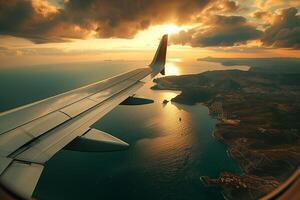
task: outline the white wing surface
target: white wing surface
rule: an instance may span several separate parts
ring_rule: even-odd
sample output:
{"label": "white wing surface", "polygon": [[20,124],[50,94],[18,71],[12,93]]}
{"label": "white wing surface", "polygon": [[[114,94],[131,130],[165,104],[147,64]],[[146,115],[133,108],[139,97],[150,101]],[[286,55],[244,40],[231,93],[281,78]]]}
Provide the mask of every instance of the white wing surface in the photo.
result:
{"label": "white wing surface", "polygon": [[106,151],[119,150],[128,147],[127,143],[104,132],[89,127],[133,94],[144,84],[143,79],[148,76],[154,77],[158,73],[164,73],[164,69],[167,46],[167,35],[164,35],[161,41],[154,58],[151,64],[143,68],[136,69],[108,79],[101,81],[49,98],[0,114],[0,180],[2,184],[10,190],[19,194],[24,197],[31,197],[35,187],[42,172],[44,164],[56,153],[64,147],[72,150],[89,151]]}

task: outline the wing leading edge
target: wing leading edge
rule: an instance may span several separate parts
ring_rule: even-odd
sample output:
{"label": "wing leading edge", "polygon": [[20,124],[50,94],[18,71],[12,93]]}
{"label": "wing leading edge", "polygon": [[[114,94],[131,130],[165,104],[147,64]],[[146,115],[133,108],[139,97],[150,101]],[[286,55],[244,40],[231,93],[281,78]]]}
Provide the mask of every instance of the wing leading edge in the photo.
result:
{"label": "wing leading edge", "polygon": [[89,127],[126,99],[134,94],[134,92],[144,85],[143,79],[150,75],[153,77],[159,73],[163,73],[166,57],[168,36],[164,35],[161,41],[151,64],[147,67],[136,69],[108,79],[101,81],[40,101],[0,114],[0,181],[4,186],[26,198],[31,197],[35,187],[41,174],[45,163],[62,148],[74,149],[82,151],[104,151],[124,149],[129,146],[127,143],[104,132]]}

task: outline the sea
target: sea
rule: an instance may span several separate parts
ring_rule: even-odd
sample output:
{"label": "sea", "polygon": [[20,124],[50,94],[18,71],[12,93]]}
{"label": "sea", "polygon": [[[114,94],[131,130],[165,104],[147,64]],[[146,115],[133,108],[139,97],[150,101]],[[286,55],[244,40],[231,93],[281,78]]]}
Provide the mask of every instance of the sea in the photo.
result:
{"label": "sea", "polygon": [[[150,79],[140,90],[136,92],[136,96],[153,99],[154,103],[145,105],[131,106],[120,105],[97,122],[91,127],[104,131],[125,141],[130,144],[130,148],[124,151],[91,153],[61,150],[47,162],[33,195],[36,199],[47,200],[103,200],[117,200],[121,199],[140,200],[181,200],[208,199],[213,200],[223,199],[220,188],[205,187],[200,179],[201,175],[216,178],[223,170],[239,174],[241,170],[236,162],[228,156],[225,145],[212,136],[217,120],[210,116],[207,107],[201,104],[190,106],[170,102],[164,105],[162,100],[170,100],[177,95],[180,91],[155,91],[150,89],[154,84]],[[137,68],[146,66],[148,61],[107,60],[90,62],[70,63],[0,68],[0,112],[30,103],[82,86]],[[167,60],[166,66],[166,75],[179,75],[200,73],[206,71],[235,69],[248,70],[248,66],[239,66],[229,67],[216,63],[193,60],[181,60],[177,58]]]}

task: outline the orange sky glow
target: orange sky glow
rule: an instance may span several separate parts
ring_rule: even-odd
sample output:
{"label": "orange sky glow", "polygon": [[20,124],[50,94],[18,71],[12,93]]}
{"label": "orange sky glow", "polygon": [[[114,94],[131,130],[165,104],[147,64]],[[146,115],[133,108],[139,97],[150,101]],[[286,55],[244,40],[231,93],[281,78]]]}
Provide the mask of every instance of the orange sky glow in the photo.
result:
{"label": "orange sky glow", "polygon": [[[209,56],[216,57],[232,57],[236,58],[245,57],[300,57],[299,44],[294,44],[287,39],[275,41],[274,38],[268,38],[275,30],[281,28],[282,24],[281,20],[283,16],[293,17],[297,21],[292,30],[297,30],[299,18],[298,9],[300,5],[299,1],[289,0],[284,3],[278,0],[269,0],[265,1],[257,0],[234,1],[224,0],[214,0],[212,5],[199,5],[199,11],[194,9],[193,6],[189,7],[190,12],[178,11],[177,15],[171,13],[160,21],[151,18],[151,10],[146,14],[147,20],[141,20],[145,16],[137,14],[137,19],[142,21],[143,27],[136,30],[129,30],[128,27],[138,26],[127,20],[124,27],[121,21],[117,27],[113,26],[107,28],[107,33],[100,32],[96,26],[94,18],[84,24],[65,24],[68,22],[59,22],[56,26],[46,31],[34,30],[43,20],[36,21],[36,17],[30,20],[33,27],[29,29],[24,29],[24,35],[21,29],[19,33],[15,32],[16,27],[10,27],[9,23],[0,18],[0,25],[6,26],[7,30],[0,30],[0,61],[3,67],[28,65],[52,63],[77,62],[104,60],[151,60],[162,34],[168,33],[173,38],[168,50],[168,59],[195,59]],[[64,1],[63,5],[56,0],[30,0],[36,16],[47,19],[60,13],[60,7],[70,12],[66,7],[74,1]],[[175,10],[180,3],[174,0],[173,4],[166,5]],[[237,31],[243,30],[240,34],[232,35]],[[147,24],[148,19],[152,19],[151,25]],[[4,5],[5,6],[14,6],[14,3]],[[294,34],[291,30],[291,39]],[[67,36],[67,42],[63,41]],[[192,4],[196,2],[189,0]],[[159,5],[153,4],[155,8]],[[241,39],[234,39],[241,36]],[[219,40],[223,38],[224,42]]]}

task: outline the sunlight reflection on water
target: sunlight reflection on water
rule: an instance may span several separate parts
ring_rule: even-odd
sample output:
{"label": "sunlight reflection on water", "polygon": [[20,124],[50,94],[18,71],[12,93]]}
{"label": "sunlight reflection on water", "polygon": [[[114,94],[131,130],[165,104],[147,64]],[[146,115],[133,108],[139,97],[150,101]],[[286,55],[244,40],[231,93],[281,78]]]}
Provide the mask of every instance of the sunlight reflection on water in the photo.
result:
{"label": "sunlight reflection on water", "polygon": [[[149,82],[138,91],[137,95],[156,100],[153,104],[141,106],[119,106],[92,126],[107,132],[128,142],[131,146],[129,150],[120,152],[92,153],[61,151],[51,159],[47,163],[34,195],[40,199],[151,199],[222,199],[221,195],[214,189],[206,189],[199,180],[199,176],[206,175],[216,177],[223,169],[238,173],[239,169],[235,162],[228,158],[224,145],[213,138],[211,134],[217,121],[208,115],[208,110],[204,105],[187,106],[170,102],[164,106],[162,100],[170,100],[177,95],[179,91],[155,91],[150,89],[153,83]],[[89,65],[83,64],[75,64],[64,68],[60,65],[49,67],[34,68],[21,71],[0,73],[0,81],[5,82],[0,87],[7,95],[0,99],[2,110],[50,96],[97,80],[102,79],[139,66],[148,62],[141,62],[137,63],[131,62],[112,61],[95,63]],[[198,73],[210,70],[235,69],[247,70],[247,67],[226,67],[219,64],[200,61],[186,61],[177,59],[166,62],[166,75],[176,75]]]}
{"label": "sunlight reflection on water", "polygon": [[178,66],[177,63],[171,62],[167,62],[165,66],[165,74],[166,76],[173,75],[179,75],[181,74],[181,70]]}

